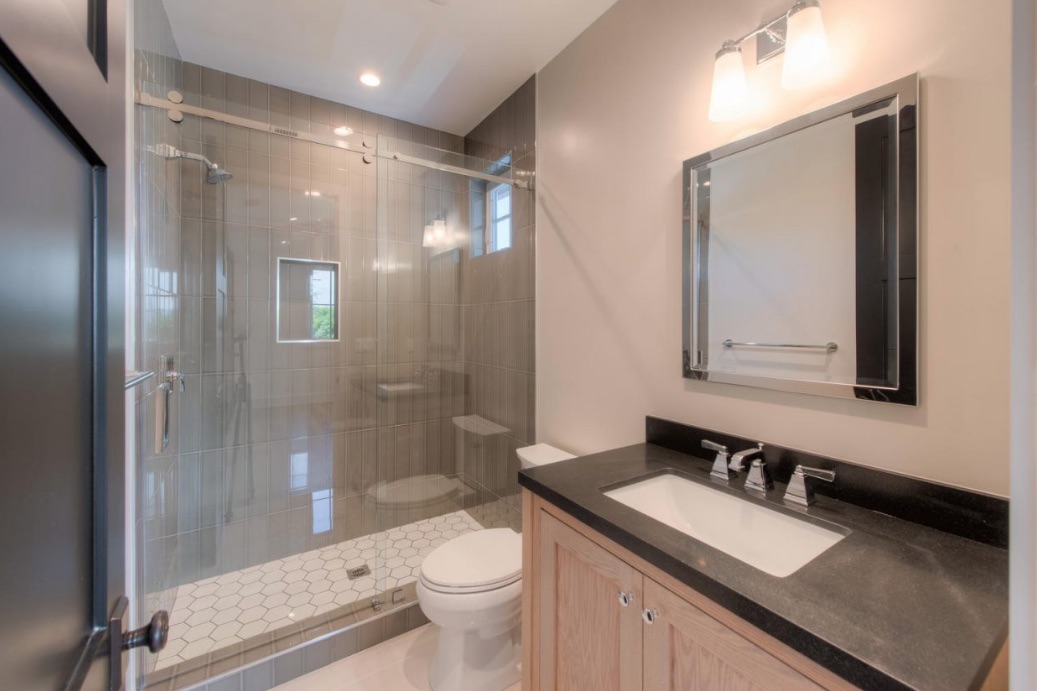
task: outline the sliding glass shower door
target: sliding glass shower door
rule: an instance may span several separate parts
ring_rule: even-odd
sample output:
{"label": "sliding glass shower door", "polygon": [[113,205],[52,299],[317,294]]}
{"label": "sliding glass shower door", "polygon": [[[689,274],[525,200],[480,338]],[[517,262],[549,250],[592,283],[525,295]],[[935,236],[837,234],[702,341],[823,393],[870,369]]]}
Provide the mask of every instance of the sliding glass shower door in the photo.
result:
{"label": "sliding glass shower door", "polygon": [[[508,248],[522,241],[511,225],[514,205],[532,201],[528,190],[511,190],[504,162],[485,162],[384,137],[329,145],[188,114],[170,144],[215,163],[231,177],[214,181],[203,161],[166,160],[178,211],[163,243],[179,255],[175,279],[167,281],[158,305],[163,314],[143,319],[142,353],[172,355],[184,387],[169,394],[168,445],[163,445],[156,394],[140,420],[145,452],[140,484],[143,511],[142,592],[171,613],[170,643],[147,672],[151,681],[254,660],[356,620],[358,610],[375,615],[415,603],[414,585],[423,556],[450,537],[487,527],[520,524],[514,493],[514,448],[531,437],[531,373],[520,379],[493,363],[487,349],[511,355],[513,338],[533,317],[493,292]],[[156,281],[145,271],[143,292]],[[485,334],[500,331],[489,346]]]}

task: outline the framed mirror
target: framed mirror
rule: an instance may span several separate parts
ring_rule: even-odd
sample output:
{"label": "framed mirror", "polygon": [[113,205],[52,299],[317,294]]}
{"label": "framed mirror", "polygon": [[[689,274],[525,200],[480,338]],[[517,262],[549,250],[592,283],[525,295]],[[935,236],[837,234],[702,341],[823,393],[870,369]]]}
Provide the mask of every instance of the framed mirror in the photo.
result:
{"label": "framed mirror", "polygon": [[917,75],[913,75],[684,162],[683,321],[683,370],[685,378],[823,395],[917,405]]}
{"label": "framed mirror", "polygon": [[276,305],[277,339],[278,343],[310,343],[339,341],[339,262],[334,262],[278,257],[277,262],[277,300]]}

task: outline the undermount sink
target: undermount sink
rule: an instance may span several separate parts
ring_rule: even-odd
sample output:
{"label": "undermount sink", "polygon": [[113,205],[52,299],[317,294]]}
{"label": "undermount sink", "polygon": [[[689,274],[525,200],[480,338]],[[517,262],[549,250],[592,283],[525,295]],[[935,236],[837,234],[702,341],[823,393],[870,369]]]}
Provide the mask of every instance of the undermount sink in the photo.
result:
{"label": "undermount sink", "polygon": [[609,497],[773,576],[784,577],[790,575],[843,539],[845,534],[813,524],[673,474],[662,474],[603,492]]}

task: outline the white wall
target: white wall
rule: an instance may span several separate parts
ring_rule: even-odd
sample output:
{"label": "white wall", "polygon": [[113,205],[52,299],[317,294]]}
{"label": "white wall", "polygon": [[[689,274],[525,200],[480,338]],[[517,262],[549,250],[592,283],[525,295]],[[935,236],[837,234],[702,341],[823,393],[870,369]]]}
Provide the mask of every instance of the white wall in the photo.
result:
{"label": "white wall", "polygon": [[[642,441],[645,414],[666,417],[998,495],[1008,495],[1009,446],[1010,158],[1010,2],[1003,0],[978,5],[961,0],[828,0],[824,7],[836,75],[827,87],[796,94],[779,89],[781,58],[749,69],[755,112],[747,123],[717,125],[706,120],[713,55],[725,39],[741,34],[790,3],[765,1],[621,0],[539,74],[537,430],[539,438],[582,454]],[[686,381],[681,378],[681,162],[689,157],[915,71],[922,75],[920,196],[921,404],[917,409]]]}

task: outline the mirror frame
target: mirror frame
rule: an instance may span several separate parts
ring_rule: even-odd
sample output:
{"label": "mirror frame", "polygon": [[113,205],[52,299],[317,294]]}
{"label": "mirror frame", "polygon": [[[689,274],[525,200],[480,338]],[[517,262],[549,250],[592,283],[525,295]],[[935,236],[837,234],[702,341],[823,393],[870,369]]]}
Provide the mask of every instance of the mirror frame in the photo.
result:
{"label": "mirror frame", "polygon": [[[918,379],[918,123],[919,79],[916,73],[685,161],[683,165],[683,263],[682,302],[683,376],[688,379],[731,384],[783,391],[918,406]],[[895,99],[897,104],[897,142],[896,248],[898,317],[897,322],[897,386],[874,386],[784,378],[714,371],[693,366],[692,355],[698,346],[699,334],[708,333],[708,312],[700,310],[693,326],[694,300],[701,296],[708,300],[708,267],[695,250],[698,233],[697,224],[693,226],[694,201],[692,190],[694,172],[710,163],[854,111]]]}

